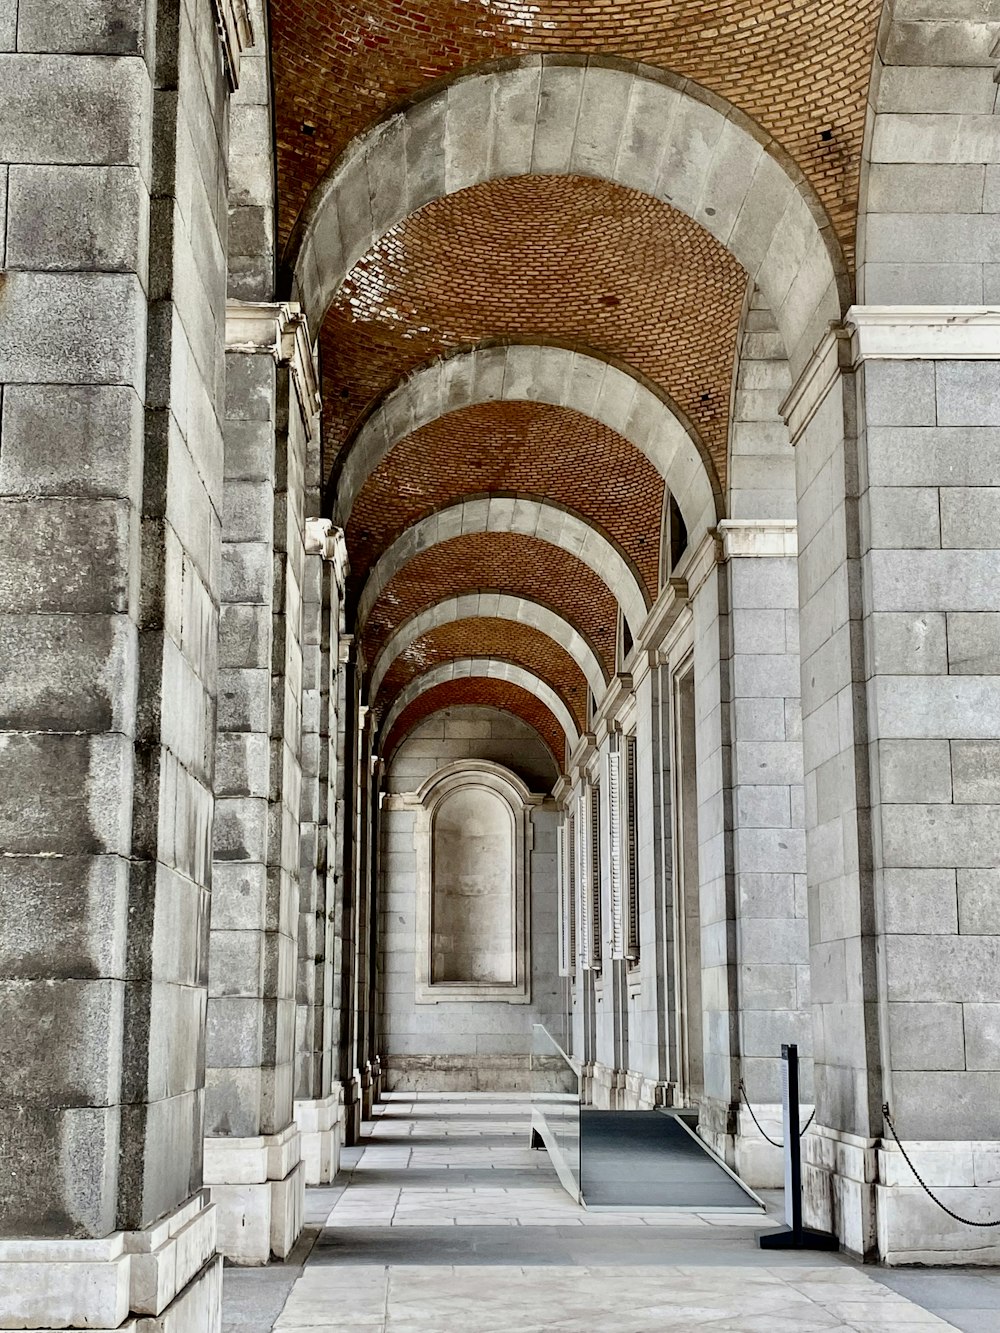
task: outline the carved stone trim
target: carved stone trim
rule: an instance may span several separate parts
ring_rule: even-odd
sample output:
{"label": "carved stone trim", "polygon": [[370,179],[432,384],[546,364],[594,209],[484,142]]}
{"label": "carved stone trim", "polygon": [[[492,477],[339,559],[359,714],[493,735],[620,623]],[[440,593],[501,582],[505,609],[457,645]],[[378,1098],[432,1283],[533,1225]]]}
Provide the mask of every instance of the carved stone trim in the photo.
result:
{"label": "carved stone trim", "polygon": [[991,360],[1000,359],[1000,307],[976,306],[851,306],[843,322],[850,336],[851,363],[855,366],[866,360],[905,359]]}
{"label": "carved stone trim", "polygon": [[320,556],[325,560],[331,562],[338,589],[343,594],[349,569],[349,561],[344,530],[335,526],[330,519],[310,518],[305,521],[305,548],[307,554]]}
{"label": "carved stone trim", "polygon": [[717,524],[723,547],[723,558],[727,560],[739,557],[785,557],[797,555],[797,523],[795,519],[783,520],[722,520]]}
{"label": "carved stone trim", "polygon": [[277,364],[289,366],[308,438],[312,437],[318,426],[322,403],[319,384],[306,317],[300,305],[294,302],[243,302],[230,300],[226,309],[226,352],[271,355]]}

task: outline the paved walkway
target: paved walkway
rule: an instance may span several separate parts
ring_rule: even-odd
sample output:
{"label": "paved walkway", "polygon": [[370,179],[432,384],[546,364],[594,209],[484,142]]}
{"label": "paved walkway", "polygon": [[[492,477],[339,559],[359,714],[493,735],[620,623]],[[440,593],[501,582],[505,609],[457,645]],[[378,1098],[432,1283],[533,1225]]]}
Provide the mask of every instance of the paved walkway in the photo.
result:
{"label": "paved walkway", "polygon": [[757,1249],[754,1232],[775,1222],[747,1215],[588,1212],[574,1204],[559,1185],[544,1153],[528,1149],[528,1109],[524,1100],[422,1094],[389,1098],[366,1127],[364,1146],[348,1151],[337,1186],[308,1191],[307,1236],[289,1263],[260,1270],[226,1269],[226,1333],[488,1333],[683,1333],[709,1327],[717,1333],[810,1333],[814,1330],[854,1330],[858,1333],[914,1333],[958,1327],[970,1333],[1000,1329],[1000,1277],[925,1272],[914,1274],[865,1269],[835,1255],[775,1255]]}

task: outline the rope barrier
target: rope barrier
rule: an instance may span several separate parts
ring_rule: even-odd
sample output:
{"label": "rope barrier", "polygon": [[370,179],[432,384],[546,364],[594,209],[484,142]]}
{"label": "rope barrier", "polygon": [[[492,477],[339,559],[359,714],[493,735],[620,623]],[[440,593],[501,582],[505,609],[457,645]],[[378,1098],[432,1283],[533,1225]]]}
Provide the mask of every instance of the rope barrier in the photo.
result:
{"label": "rope barrier", "polygon": [[966,1218],[957,1213],[937,1198],[924,1181],[911,1160],[897,1134],[890,1112],[888,1103],[882,1105],[882,1112],[897,1146],[918,1183],[930,1199],[943,1211],[955,1220],[964,1225],[979,1228],[994,1228],[1000,1226],[1000,1219],[992,1221],[975,1220]]}
{"label": "rope barrier", "polygon": [[[746,1092],[744,1080],[741,1078],[738,1085],[738,1089],[756,1127],[766,1141],[777,1148],[783,1149],[784,1144],[771,1138],[764,1130],[757,1118]],[[815,1106],[813,1111],[798,1135],[800,1139],[804,1136],[815,1118]]]}

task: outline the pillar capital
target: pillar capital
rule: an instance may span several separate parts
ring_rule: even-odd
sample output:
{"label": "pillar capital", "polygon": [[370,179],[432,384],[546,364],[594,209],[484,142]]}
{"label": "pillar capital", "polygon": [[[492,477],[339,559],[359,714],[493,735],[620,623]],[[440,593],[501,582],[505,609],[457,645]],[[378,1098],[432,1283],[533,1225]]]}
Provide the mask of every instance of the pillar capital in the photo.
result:
{"label": "pillar capital", "polygon": [[349,561],[343,529],[335,526],[331,520],[323,518],[307,518],[305,528],[305,546],[307,555],[319,555],[333,565],[335,579],[339,590],[343,592],[349,570]]}
{"label": "pillar capital", "polygon": [[306,315],[297,302],[247,302],[228,300],[226,307],[226,352],[271,355],[278,365],[288,366],[295,387],[308,437],[313,435],[322,405],[318,377]]}
{"label": "pillar capital", "polygon": [[793,519],[728,519],[718,522],[718,532],[722,542],[723,559],[797,556],[797,522]]}
{"label": "pillar capital", "polygon": [[851,365],[855,367],[868,360],[987,360],[1000,359],[1000,306],[854,305],[845,316],[844,327],[849,339]]}

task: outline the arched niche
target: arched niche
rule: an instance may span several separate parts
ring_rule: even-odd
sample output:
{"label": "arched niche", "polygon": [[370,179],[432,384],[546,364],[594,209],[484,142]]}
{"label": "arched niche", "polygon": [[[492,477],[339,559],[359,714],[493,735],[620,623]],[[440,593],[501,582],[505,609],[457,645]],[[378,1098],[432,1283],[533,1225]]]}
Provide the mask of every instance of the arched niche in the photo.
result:
{"label": "arched niche", "polygon": [[415,997],[417,1004],[475,1001],[530,1004],[530,895],[531,807],[541,803],[513,773],[488,761],[466,760],[445,767],[424,784],[415,797],[418,807],[414,838],[417,860],[416,960]]}

